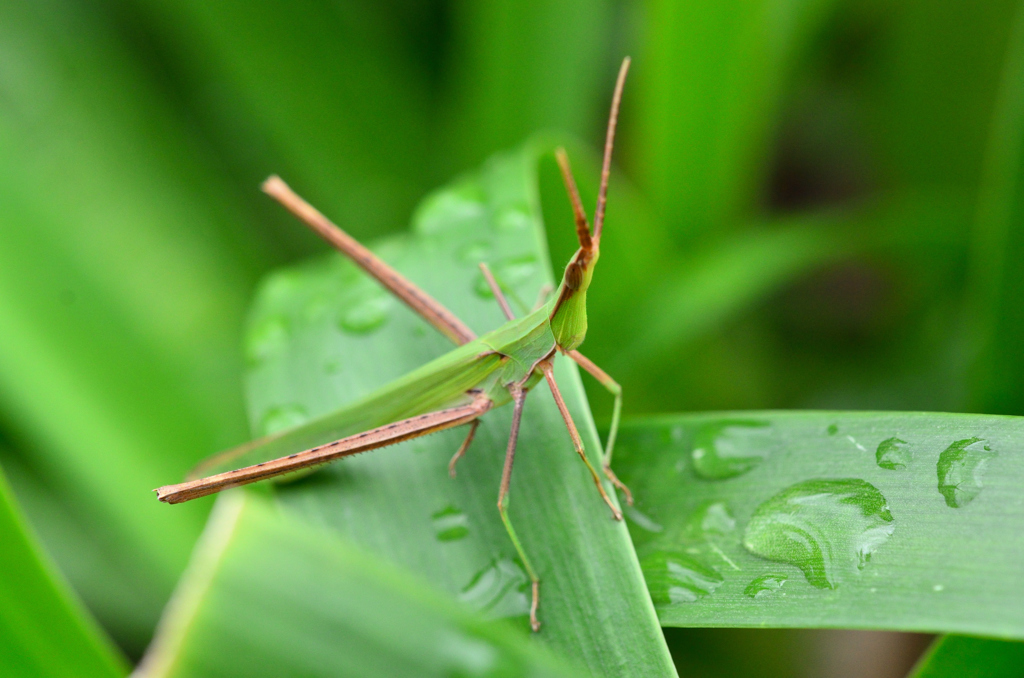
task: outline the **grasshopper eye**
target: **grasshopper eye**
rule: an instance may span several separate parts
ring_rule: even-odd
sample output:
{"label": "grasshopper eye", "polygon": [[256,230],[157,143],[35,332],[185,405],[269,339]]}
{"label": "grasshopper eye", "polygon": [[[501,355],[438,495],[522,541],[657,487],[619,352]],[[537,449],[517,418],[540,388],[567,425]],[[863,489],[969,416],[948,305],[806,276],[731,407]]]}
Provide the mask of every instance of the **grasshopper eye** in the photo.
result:
{"label": "grasshopper eye", "polygon": [[567,266],[564,277],[567,289],[574,290],[579,289],[583,279],[583,269],[575,260]]}

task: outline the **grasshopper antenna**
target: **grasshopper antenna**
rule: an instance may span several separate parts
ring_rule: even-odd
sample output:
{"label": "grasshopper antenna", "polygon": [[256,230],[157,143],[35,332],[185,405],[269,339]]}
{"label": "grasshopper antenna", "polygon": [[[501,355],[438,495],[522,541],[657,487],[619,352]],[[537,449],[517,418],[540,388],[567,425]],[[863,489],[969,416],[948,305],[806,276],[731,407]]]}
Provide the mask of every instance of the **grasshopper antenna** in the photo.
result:
{"label": "grasshopper antenna", "polygon": [[581,201],[577,186],[573,177],[568,157],[564,148],[560,147],[554,152],[560,168],[565,186],[568,193],[575,217],[577,235],[581,248],[588,252],[594,249],[586,214]]}
{"label": "grasshopper antenna", "polygon": [[620,68],[614,92],[607,129],[600,185],[595,213],[593,240],[599,243],[601,236],[605,212],[607,191],[610,172],[610,166],[619,107],[623,88],[631,60],[627,55],[623,61]]}

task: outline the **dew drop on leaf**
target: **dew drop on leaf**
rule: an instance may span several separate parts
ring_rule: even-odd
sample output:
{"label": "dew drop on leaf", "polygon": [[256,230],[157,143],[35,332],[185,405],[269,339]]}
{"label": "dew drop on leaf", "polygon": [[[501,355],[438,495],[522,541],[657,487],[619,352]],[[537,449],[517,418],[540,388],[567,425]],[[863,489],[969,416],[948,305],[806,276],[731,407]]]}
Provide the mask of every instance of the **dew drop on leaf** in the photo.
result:
{"label": "dew drop on leaf", "polygon": [[248,331],[245,344],[247,360],[251,366],[257,366],[282,354],[286,349],[290,336],[289,324],[287,318],[281,315],[272,315],[259,320]]}
{"label": "dew drop on leaf", "polygon": [[498,214],[495,220],[496,224],[498,230],[508,232],[521,230],[529,227],[532,221],[527,209],[509,208]]}
{"label": "dew drop on leaf", "polygon": [[876,461],[878,466],[890,470],[897,470],[906,468],[910,463],[912,459],[912,450],[907,442],[895,437],[892,437],[880,442],[876,450]]}
{"label": "dew drop on leaf", "polygon": [[432,520],[435,532],[435,536],[438,541],[447,542],[459,540],[469,535],[468,519],[464,512],[452,505],[450,505],[432,515]]}
{"label": "dew drop on leaf", "polygon": [[983,478],[990,460],[997,456],[986,441],[977,437],[956,441],[940,454],[937,464],[938,488],[949,507],[960,508],[974,500],[980,493],[983,488]]}
{"label": "dew drop on leaf", "polygon": [[816,587],[834,589],[846,578],[857,575],[867,564],[875,551],[888,540],[894,530],[895,522],[884,497],[876,487],[861,479],[808,480],[792,485],[762,503],[755,511],[745,530],[743,544],[752,553],[769,560],[793,564],[802,570],[809,583]]}
{"label": "dew drop on leaf", "polygon": [[660,550],[650,554],[641,560],[641,565],[654,605],[666,605],[695,602],[713,593],[724,582],[724,578],[717,570],[688,554]]}
{"label": "dew drop on leaf", "polygon": [[368,334],[380,328],[386,321],[388,317],[388,312],[393,303],[391,297],[380,295],[373,295],[357,303],[344,311],[339,320],[340,328],[350,333],[357,334]]}
{"label": "dew drop on leaf", "polygon": [[716,480],[734,477],[746,473],[758,465],[770,454],[774,444],[772,427],[766,422],[751,420],[728,420],[714,422],[703,427],[695,434],[691,455],[696,473],[704,479]]}
{"label": "dew drop on leaf", "polygon": [[308,414],[302,406],[295,404],[289,404],[271,408],[266,412],[261,420],[262,435],[267,435],[299,426],[308,420]]}
{"label": "dew drop on leaf", "polygon": [[474,574],[471,579],[458,595],[459,601],[490,618],[526,617],[530,612],[530,579],[520,565],[508,558],[494,559],[486,566]]}
{"label": "dew drop on leaf", "polygon": [[718,501],[708,503],[700,507],[687,517],[684,527],[684,533],[689,540],[701,540],[713,536],[722,536],[735,530],[736,522],[725,502]]}
{"label": "dew drop on leaf", "polygon": [[774,595],[781,590],[788,578],[786,575],[772,573],[759,576],[752,580],[745,589],[744,592],[747,596],[754,598],[762,598]]}
{"label": "dew drop on leaf", "polygon": [[[513,290],[533,277],[537,270],[537,259],[532,254],[519,257],[510,258],[497,262],[492,268],[492,273],[507,295],[509,288]],[[478,271],[474,284],[474,292],[482,298],[491,300],[494,296],[489,284],[481,271]]]}

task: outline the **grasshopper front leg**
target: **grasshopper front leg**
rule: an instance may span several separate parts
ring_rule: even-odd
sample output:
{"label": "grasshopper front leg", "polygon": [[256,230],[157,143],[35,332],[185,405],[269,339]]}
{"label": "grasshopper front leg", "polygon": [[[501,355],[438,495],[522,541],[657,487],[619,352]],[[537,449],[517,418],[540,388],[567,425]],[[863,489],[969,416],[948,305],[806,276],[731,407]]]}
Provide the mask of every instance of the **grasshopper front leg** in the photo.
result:
{"label": "grasshopper front leg", "polygon": [[633,506],[633,497],[629,488],[621,482],[611,468],[612,455],[620,421],[622,402],[622,388],[617,382],[594,363],[576,350],[572,350],[566,354],[602,384],[614,397],[612,420],[603,457],[603,471],[613,484],[624,493],[628,505]]}
{"label": "grasshopper front leg", "polygon": [[611,510],[615,520],[622,520],[622,513],[615,505],[607,494],[595,469],[588,459],[578,430],[569,412],[555,380],[552,366],[549,361],[544,361],[538,367],[542,370],[554,397],[557,405],[572,439],[575,449],[586,465],[602,498]]}

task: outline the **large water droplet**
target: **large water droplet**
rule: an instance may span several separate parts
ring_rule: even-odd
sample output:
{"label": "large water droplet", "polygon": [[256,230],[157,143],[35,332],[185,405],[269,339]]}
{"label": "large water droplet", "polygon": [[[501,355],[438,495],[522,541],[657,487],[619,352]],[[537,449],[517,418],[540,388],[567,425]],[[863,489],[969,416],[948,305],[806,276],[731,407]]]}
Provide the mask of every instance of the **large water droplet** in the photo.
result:
{"label": "large water droplet", "polygon": [[250,328],[246,338],[246,357],[251,366],[256,366],[283,353],[287,347],[290,335],[288,319],[281,315],[273,315],[259,320]]}
{"label": "large water droplet", "polygon": [[445,508],[433,514],[432,518],[436,537],[438,541],[446,542],[460,540],[469,534],[467,515],[454,506],[450,505]]}
{"label": "large water droplet", "polygon": [[912,459],[912,450],[907,442],[895,437],[892,437],[880,442],[876,451],[876,462],[879,467],[891,470],[897,470],[906,468],[910,463]]}
{"label": "large water droplet", "polygon": [[641,563],[645,579],[652,599],[656,605],[665,605],[695,602],[713,593],[724,581],[723,576],[716,570],[690,555],[665,551],[656,551],[644,558]]}
{"label": "large water droplet", "polygon": [[695,470],[703,478],[715,480],[739,476],[753,469],[770,454],[773,444],[772,427],[766,422],[751,420],[729,420],[715,422],[701,428],[696,434],[691,454]]}
{"label": "large water droplet", "polygon": [[528,615],[530,608],[530,581],[524,570],[516,563],[509,559],[492,560],[486,567],[476,573],[458,596],[459,601],[467,604],[474,610],[486,613],[490,617],[516,617]]}
{"label": "large water droplet", "polygon": [[309,417],[306,411],[302,406],[295,404],[289,404],[271,408],[264,415],[261,421],[262,431],[263,435],[267,435],[299,426],[307,421]]}
{"label": "large water droplet", "polygon": [[792,485],[764,502],[757,508],[745,530],[743,544],[751,552],[766,559],[795,565],[803,571],[809,583],[820,588],[836,588],[844,578],[857,574],[867,563],[873,554],[894,532],[894,519],[882,494],[872,485],[861,479],[839,479],[835,480],[810,480]]}
{"label": "large water droplet", "polygon": [[375,294],[360,301],[343,312],[339,321],[339,327],[348,332],[358,334],[368,334],[381,327],[387,320],[389,311],[393,303],[392,297],[384,295]]}
{"label": "large water droplet", "polygon": [[983,478],[990,460],[997,456],[986,441],[977,437],[955,441],[940,455],[937,463],[938,489],[949,507],[958,508],[963,507],[977,497],[983,488]]}
{"label": "large water droplet", "polygon": [[765,574],[752,580],[744,590],[745,594],[753,598],[761,598],[771,596],[780,591],[780,590],[787,580],[787,576],[783,574]]}

